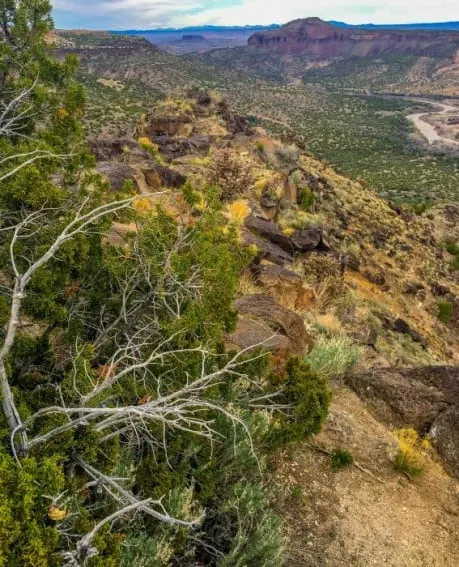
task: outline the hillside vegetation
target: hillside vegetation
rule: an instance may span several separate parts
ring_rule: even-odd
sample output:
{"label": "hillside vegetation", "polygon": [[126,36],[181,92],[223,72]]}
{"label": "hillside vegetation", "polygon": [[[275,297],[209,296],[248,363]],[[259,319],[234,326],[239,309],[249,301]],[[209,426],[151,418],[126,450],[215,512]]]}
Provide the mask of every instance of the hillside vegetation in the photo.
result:
{"label": "hillside vegetation", "polygon": [[[397,567],[402,554],[408,566],[419,566],[426,560],[439,567],[455,561],[454,511],[447,506],[454,484],[430,448],[427,456],[416,453],[427,431],[450,471],[455,472],[455,450],[448,445],[456,429],[440,426],[445,406],[455,416],[458,354],[458,280],[454,262],[459,210],[453,205],[430,208],[429,215],[419,215],[408,207],[391,207],[368,188],[345,177],[292,144],[271,137],[234,114],[224,99],[197,88],[155,104],[137,125],[134,141],[96,139],[91,142],[101,170],[113,183],[130,178],[146,201],[158,202],[151,190],[166,190],[160,201],[177,219],[183,215],[183,198],[193,205],[196,216],[211,206],[209,185],[215,186],[226,218],[233,222],[240,242],[255,255],[240,275],[234,305],[238,312],[237,323],[224,340],[228,348],[247,348],[262,340],[271,353],[271,362],[282,374],[287,352],[301,356],[319,376],[326,377],[334,395],[329,416],[320,435],[271,454],[266,475],[274,509],[283,520],[284,554],[277,564],[353,564],[366,567],[370,558]],[[297,433],[301,436],[310,428],[309,408],[299,404]],[[293,363],[286,369],[298,378],[302,388],[308,389],[308,377]],[[407,429],[415,447],[398,444]],[[432,520],[439,516],[449,535],[445,536]],[[123,242],[123,228],[119,226],[112,237]],[[139,146],[153,155],[154,161],[139,151]],[[252,560],[254,565],[270,565],[269,561]],[[406,510],[399,507],[402,495]]]}
{"label": "hillside vegetation", "polygon": [[[193,77],[215,86],[221,81],[231,98],[248,105],[250,87],[258,86],[252,105],[270,93],[283,100],[272,85],[196,63],[196,67],[134,39],[79,32],[53,38],[50,2],[20,0],[1,13],[0,81],[0,390],[0,566],[27,567],[199,567],[276,567],[291,565],[389,565],[448,567],[458,562],[454,477],[459,477],[458,444],[459,380],[459,206],[449,203],[418,206],[389,204],[364,182],[350,179],[311,154],[289,125],[278,138],[253,123],[266,119],[279,126],[282,119],[253,106],[250,120],[238,114],[220,92],[197,86],[179,88]],[[89,87],[90,118],[84,119],[86,92],[78,78],[76,54],[82,60],[80,75]],[[93,114],[99,101],[111,108],[111,121]],[[309,101],[319,100],[322,92],[314,90]],[[61,42],[54,58],[51,41]]]}
{"label": "hillside vegetation", "polygon": [[[87,126],[89,132],[94,134],[121,135],[131,134],[140,112],[147,111],[152,101],[195,84],[218,90],[228,98],[234,109],[245,115],[275,134],[300,141],[310,153],[328,161],[344,173],[356,179],[360,177],[379,190],[381,194],[395,201],[431,201],[458,199],[456,176],[458,168],[458,159],[456,155],[428,152],[412,124],[404,118],[414,106],[414,102],[358,97],[340,90],[330,90],[328,85],[318,81],[287,85],[250,76],[245,72],[253,69],[245,61],[239,48],[221,51],[227,60],[238,66],[238,71],[224,66],[211,66],[218,51],[211,51],[198,59],[194,56],[179,58],[162,51],[139,38],[129,37],[125,48],[115,50],[108,47],[106,35],[99,37],[95,34],[85,50],[80,35],[74,42],[80,49],[61,48],[58,53],[76,52],[81,59],[80,77],[88,90]],[[72,41],[72,34],[68,32],[65,39]],[[262,60],[271,64],[272,58]],[[282,79],[282,74],[274,79]]]}

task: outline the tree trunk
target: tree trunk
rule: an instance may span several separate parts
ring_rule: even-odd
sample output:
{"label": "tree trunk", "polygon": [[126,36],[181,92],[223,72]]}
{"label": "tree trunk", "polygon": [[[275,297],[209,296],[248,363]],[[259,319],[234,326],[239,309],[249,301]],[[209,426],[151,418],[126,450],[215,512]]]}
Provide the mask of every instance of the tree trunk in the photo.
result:
{"label": "tree trunk", "polygon": [[6,337],[3,345],[0,351],[0,374],[2,401],[2,408],[11,434],[17,430],[20,438],[18,449],[22,453],[27,452],[27,432],[17,429],[22,427],[22,421],[14,401],[14,397],[8,380],[7,371],[5,365],[5,361],[10,352],[14,342],[19,322],[19,315],[23,294],[20,280],[16,282],[13,294],[10,316]]}

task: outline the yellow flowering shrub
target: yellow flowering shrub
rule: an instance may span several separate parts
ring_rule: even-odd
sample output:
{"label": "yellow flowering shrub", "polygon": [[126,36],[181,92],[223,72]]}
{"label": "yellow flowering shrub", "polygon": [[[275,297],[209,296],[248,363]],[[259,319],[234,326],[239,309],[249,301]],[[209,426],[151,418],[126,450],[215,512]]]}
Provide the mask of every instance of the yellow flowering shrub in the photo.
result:
{"label": "yellow flowering shrub", "polygon": [[394,467],[399,471],[413,476],[420,475],[425,469],[431,449],[430,441],[426,438],[421,438],[417,432],[411,428],[404,428],[395,432],[399,445],[399,449],[395,458]]}
{"label": "yellow flowering shrub", "polygon": [[227,205],[227,215],[230,221],[235,222],[238,226],[242,225],[244,221],[250,213],[250,208],[246,200],[240,199]]}

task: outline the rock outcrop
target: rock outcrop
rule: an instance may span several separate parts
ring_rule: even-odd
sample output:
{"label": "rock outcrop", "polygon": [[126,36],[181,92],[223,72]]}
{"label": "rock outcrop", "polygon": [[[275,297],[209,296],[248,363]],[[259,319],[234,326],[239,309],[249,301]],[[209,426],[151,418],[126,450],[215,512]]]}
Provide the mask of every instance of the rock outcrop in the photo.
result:
{"label": "rock outcrop", "polygon": [[270,295],[262,294],[245,295],[234,303],[239,314],[239,318],[235,332],[228,339],[228,343],[243,348],[263,343],[269,348],[276,351],[281,350],[291,354],[302,354],[311,349],[314,343],[313,338],[306,329],[302,318],[294,312],[280,305]]}
{"label": "rock outcrop", "polygon": [[430,434],[432,441],[452,473],[459,477],[459,367],[437,366],[430,366],[408,369],[389,369],[385,368],[373,369],[363,374],[346,377],[346,382],[357,394],[362,399],[368,402],[380,420],[393,427],[414,427],[421,435]]}
{"label": "rock outcrop", "polygon": [[136,174],[136,169],[130,165],[122,163],[110,162],[104,162],[106,161],[97,163],[97,171],[105,177],[109,183],[111,190],[115,192],[121,190],[126,182],[129,181],[133,183],[135,187],[137,187]]}
{"label": "rock outcrop", "polygon": [[250,37],[248,43],[249,48],[260,49],[265,49],[273,52],[300,55],[316,60],[340,57],[374,57],[393,54],[407,54],[423,56],[435,55],[439,51],[444,51],[450,44],[452,53],[459,45],[459,32],[452,31],[400,30],[370,30],[355,28],[342,28],[323,21],[318,18],[308,18],[293,21],[278,29],[259,32]]}

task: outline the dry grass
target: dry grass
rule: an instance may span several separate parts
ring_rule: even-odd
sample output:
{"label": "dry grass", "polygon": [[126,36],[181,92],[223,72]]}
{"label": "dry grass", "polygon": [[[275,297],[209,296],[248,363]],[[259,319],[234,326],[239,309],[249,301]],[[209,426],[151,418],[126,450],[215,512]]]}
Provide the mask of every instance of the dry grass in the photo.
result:
{"label": "dry grass", "polygon": [[237,291],[238,295],[242,296],[260,293],[264,290],[257,284],[252,275],[248,272],[245,272],[240,276]]}
{"label": "dry grass", "polygon": [[358,363],[362,353],[361,348],[356,345],[346,336],[333,337],[328,338],[321,335],[312,351],[307,355],[306,360],[317,374],[324,376],[329,379],[339,378],[348,375]]}
{"label": "dry grass", "polygon": [[314,315],[314,321],[315,325],[324,330],[331,335],[341,335],[344,331],[342,323],[338,317],[332,312],[322,314]]}

